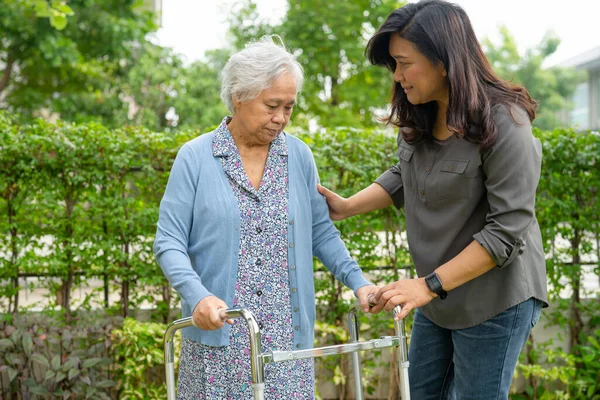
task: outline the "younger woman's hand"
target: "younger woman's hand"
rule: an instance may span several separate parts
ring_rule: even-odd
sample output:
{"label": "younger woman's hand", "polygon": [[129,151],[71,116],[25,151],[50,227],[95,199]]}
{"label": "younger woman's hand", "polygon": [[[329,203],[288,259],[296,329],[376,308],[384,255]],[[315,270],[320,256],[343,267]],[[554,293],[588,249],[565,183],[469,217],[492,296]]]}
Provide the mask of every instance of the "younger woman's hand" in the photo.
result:
{"label": "younger woman's hand", "polygon": [[404,279],[389,284],[381,288],[374,298],[377,304],[372,310],[373,313],[378,313],[383,309],[390,312],[396,305],[401,305],[401,311],[396,317],[396,319],[403,319],[412,310],[427,304],[438,295],[429,290],[424,278],[417,278],[415,279]]}
{"label": "younger woman's hand", "polygon": [[316,185],[318,190],[325,198],[327,202],[329,208],[330,218],[335,221],[344,219],[348,217],[347,211],[348,205],[348,200],[340,196],[336,193],[320,185]]}

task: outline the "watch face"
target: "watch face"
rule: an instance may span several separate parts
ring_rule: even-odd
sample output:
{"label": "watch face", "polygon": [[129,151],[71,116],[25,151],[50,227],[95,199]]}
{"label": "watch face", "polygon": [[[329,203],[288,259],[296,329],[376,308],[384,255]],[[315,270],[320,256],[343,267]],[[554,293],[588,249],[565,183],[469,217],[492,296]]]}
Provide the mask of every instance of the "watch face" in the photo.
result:
{"label": "watch face", "polygon": [[441,290],[441,283],[437,275],[438,274],[433,273],[426,277],[426,281],[431,291],[437,294],[439,290],[440,288]]}
{"label": "watch face", "polygon": [[447,295],[447,292],[443,290],[442,284],[441,281],[435,272],[426,277],[425,280],[430,290],[438,295],[441,300],[445,299]]}

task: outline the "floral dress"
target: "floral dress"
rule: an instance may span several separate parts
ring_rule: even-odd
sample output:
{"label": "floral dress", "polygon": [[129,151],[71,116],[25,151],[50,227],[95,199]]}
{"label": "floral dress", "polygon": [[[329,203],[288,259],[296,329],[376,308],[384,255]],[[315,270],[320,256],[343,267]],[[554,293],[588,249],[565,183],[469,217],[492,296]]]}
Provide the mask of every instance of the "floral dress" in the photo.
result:
{"label": "floral dress", "polygon": [[[258,190],[254,189],[244,170],[239,152],[227,127],[229,119],[225,119],[215,133],[213,148],[216,154],[223,154],[221,161],[239,205],[241,224],[238,271],[233,308],[247,308],[256,316],[261,333],[262,350],[293,350],[293,327],[287,260],[288,182],[286,138],[280,134],[271,144],[262,180]],[[249,336],[246,324],[242,319],[235,319],[230,334],[230,346],[211,347],[184,338],[182,346],[178,390],[178,399],[211,399],[226,400],[253,399],[250,362]],[[306,359],[265,365],[265,399],[314,399],[314,363],[312,359]]]}

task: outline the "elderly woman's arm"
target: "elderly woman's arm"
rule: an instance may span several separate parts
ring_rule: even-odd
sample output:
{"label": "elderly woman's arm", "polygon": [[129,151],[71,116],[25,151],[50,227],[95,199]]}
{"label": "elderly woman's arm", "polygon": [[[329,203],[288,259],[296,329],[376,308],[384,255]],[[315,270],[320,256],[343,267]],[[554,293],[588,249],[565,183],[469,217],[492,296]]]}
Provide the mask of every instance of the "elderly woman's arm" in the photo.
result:
{"label": "elderly woman's arm", "polygon": [[360,302],[361,308],[365,311],[369,311],[368,300],[369,293],[375,294],[379,289],[366,279],[356,261],[352,259],[329,215],[328,207],[324,197],[319,192],[317,188],[319,181],[317,170],[310,150],[306,147],[307,153],[304,158],[308,188],[311,202],[312,224],[312,241],[313,253],[335,277],[335,278],[354,291]]}
{"label": "elderly woman's arm", "polygon": [[200,278],[193,269],[188,254],[188,246],[189,234],[192,222],[193,205],[198,177],[198,172],[193,153],[187,144],[180,149],[174,162],[160,207],[157,231],[153,248],[157,261],[166,277],[185,302],[194,308],[193,317],[195,325],[203,329],[216,329],[222,327],[223,323],[215,312],[216,308],[227,308],[226,303],[214,296],[203,284]]}

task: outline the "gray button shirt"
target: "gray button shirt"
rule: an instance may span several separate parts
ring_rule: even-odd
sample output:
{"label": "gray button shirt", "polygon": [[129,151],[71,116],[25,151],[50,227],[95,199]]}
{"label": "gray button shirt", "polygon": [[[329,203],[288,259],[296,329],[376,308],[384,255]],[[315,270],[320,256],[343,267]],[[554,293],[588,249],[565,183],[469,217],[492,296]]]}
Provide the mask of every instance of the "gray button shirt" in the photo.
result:
{"label": "gray button shirt", "polygon": [[496,143],[482,154],[478,145],[454,136],[442,141],[427,141],[411,146],[399,137],[399,163],[381,175],[376,181],[389,193],[397,207],[405,206],[408,244],[419,277],[423,277],[453,258],[475,240],[485,248],[498,267],[452,290],[444,300],[436,298],[420,310],[437,325],[450,329],[460,329],[474,326],[491,318],[507,309],[532,297],[547,302],[546,269],[540,229],[535,216],[535,197],[541,169],[541,143],[532,135],[530,122],[524,110],[514,107],[512,114],[518,123],[513,120],[507,107],[497,105],[493,110],[498,132]]}

